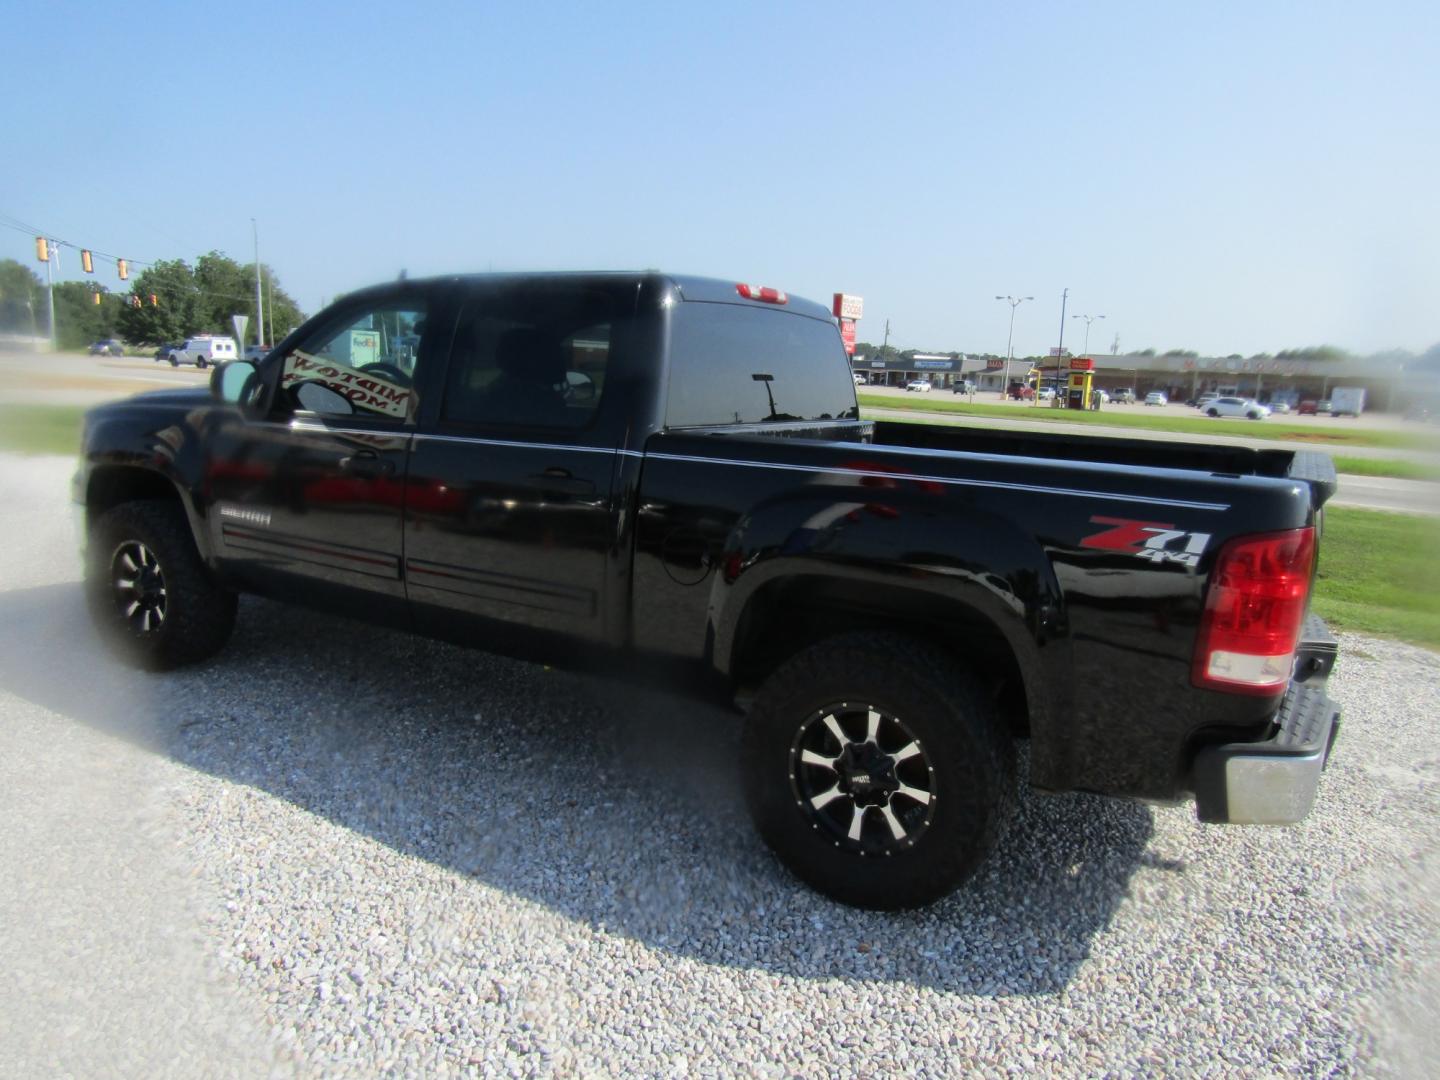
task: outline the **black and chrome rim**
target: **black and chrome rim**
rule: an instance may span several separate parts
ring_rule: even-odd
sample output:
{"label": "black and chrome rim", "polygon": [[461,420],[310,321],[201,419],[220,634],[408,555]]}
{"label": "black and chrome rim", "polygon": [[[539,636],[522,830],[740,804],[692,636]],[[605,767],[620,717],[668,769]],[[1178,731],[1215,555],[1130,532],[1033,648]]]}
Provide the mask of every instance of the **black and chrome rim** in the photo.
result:
{"label": "black and chrome rim", "polygon": [[111,561],[111,579],[113,596],[118,610],[131,629],[139,633],[150,633],[160,630],[166,618],[167,598],[165,579],[158,559],[146,545],[137,540],[128,540],[117,546]]}
{"label": "black and chrome rim", "polygon": [[797,806],[815,828],[840,848],[865,856],[894,855],[907,850],[919,841],[933,820],[937,799],[935,773],[920,742],[897,716],[865,703],[843,702],[814,711],[799,728],[790,751],[790,779]]}

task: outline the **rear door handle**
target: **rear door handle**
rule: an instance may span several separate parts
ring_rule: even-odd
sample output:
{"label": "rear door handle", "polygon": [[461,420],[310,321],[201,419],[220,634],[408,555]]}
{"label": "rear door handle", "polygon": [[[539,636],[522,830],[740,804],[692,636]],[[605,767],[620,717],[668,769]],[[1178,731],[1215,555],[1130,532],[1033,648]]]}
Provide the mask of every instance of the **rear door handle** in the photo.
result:
{"label": "rear door handle", "polygon": [[369,477],[387,476],[393,473],[395,468],[394,463],[387,459],[382,459],[372,450],[360,450],[339,460],[338,464],[341,470],[358,476]]}
{"label": "rear door handle", "polygon": [[538,486],[542,492],[569,495],[582,495],[594,493],[595,487],[594,482],[581,478],[576,478],[568,469],[558,466],[552,466],[545,469],[540,473],[532,475],[531,479],[538,482]]}

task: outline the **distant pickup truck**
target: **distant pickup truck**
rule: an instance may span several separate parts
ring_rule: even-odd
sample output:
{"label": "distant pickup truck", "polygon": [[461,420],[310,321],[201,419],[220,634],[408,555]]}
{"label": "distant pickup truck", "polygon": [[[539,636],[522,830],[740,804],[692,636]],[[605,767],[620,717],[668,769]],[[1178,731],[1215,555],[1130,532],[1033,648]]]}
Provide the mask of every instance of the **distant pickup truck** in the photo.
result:
{"label": "distant pickup truck", "polygon": [[[743,780],[759,833],[795,874],[840,901],[881,909],[927,904],[958,886],[996,844],[1017,790],[1016,741],[1028,738],[1033,786],[1166,802],[1193,797],[1203,821],[1290,824],[1309,813],[1340,717],[1324,693],[1336,642],[1307,611],[1325,503],[1337,481],[1323,454],[862,421],[838,329],[826,309],[767,286],[642,273],[462,277],[399,282],[351,294],[292,333],[259,363],[232,361],[213,373],[210,389],[144,394],[89,411],[73,496],[84,507],[88,602],[102,632],[134,662],[159,670],[209,658],[231,636],[238,592],[251,592],[550,664],[650,679],[744,711]],[[373,647],[357,632],[344,647],[368,657]]]}

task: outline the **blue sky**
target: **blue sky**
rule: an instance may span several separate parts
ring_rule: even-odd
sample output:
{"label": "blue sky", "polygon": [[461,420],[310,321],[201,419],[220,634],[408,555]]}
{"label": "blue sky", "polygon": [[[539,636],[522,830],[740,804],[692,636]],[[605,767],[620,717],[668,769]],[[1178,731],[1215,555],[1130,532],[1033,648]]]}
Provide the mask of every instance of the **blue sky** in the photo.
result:
{"label": "blue sky", "polygon": [[[0,211],[76,243],[143,260],[195,256],[213,248],[249,261],[252,217],[258,219],[262,257],[307,310],[339,292],[407,272],[653,267],[761,282],[825,301],[837,289],[866,297],[860,338],[879,341],[887,317],[899,346],[1003,352],[1009,310],[995,294],[1035,295],[1016,315],[1016,354],[1040,352],[1057,342],[1062,288],[1071,289],[1071,312],[1098,314],[1091,350],[1187,347],[1223,355],[1327,342],[1358,350],[1426,347],[1440,339],[1440,246],[1440,4],[648,4],[282,4],[128,6],[5,1]],[[38,267],[28,235],[0,228],[0,254]],[[1078,348],[1083,324],[1069,320],[1065,342]]]}

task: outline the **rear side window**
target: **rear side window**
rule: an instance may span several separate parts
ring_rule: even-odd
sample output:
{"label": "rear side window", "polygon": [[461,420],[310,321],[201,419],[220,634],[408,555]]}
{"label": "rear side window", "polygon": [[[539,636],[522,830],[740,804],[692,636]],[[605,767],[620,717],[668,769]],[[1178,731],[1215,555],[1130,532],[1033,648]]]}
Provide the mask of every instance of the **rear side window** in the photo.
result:
{"label": "rear side window", "polygon": [[671,361],[667,426],[678,427],[770,422],[851,419],[858,418],[852,373],[837,329],[834,324],[782,311],[718,303],[684,302],[675,310],[670,350]]}
{"label": "rear side window", "polygon": [[615,351],[625,347],[634,336],[635,285],[554,280],[479,287],[468,298],[457,327],[442,408],[442,420],[467,426],[578,429],[588,427],[598,412]]}

